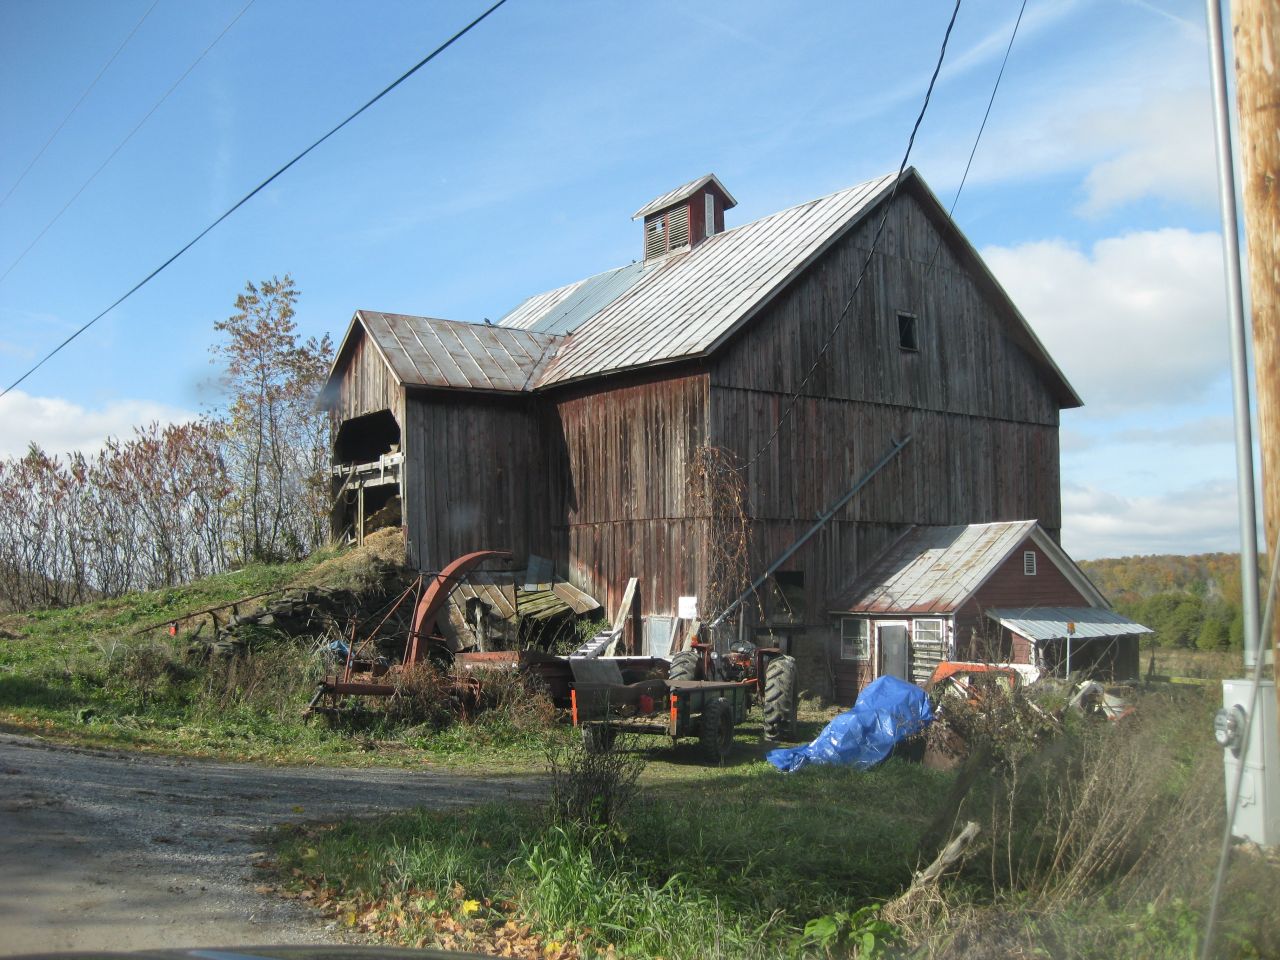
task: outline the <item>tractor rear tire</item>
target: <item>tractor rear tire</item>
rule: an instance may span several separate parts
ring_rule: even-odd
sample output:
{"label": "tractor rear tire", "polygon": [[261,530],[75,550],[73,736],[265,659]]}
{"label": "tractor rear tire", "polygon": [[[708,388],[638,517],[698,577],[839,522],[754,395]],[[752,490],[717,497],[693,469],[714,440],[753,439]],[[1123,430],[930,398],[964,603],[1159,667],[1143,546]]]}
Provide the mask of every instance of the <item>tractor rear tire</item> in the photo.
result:
{"label": "tractor rear tire", "polygon": [[685,650],[677,653],[672,657],[668,671],[668,680],[695,681],[702,679],[702,656],[697,650]]}
{"label": "tractor rear tire", "polygon": [[762,706],[764,737],[773,742],[793,733],[796,719],[796,664],[794,658],[784,655],[772,658],[765,669],[764,697]]}
{"label": "tractor rear tire", "polygon": [[700,745],[706,759],[711,764],[722,765],[730,752],[734,741],[734,721],[732,704],[726,698],[720,697],[712,700],[706,704],[702,716],[699,734]]}

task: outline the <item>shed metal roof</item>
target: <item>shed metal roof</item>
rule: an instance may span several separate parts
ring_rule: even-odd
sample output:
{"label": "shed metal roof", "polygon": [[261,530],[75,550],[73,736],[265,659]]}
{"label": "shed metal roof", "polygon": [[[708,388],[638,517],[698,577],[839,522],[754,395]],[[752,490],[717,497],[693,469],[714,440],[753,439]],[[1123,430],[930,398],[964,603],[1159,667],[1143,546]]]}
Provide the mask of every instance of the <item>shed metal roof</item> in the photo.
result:
{"label": "shed metal roof", "polygon": [[709,173],[672,190],[652,200],[635,213],[631,219],[639,219],[667,208],[688,198],[708,184],[714,184],[726,199],[724,209],[729,209],[737,205],[737,202],[713,173]]}
{"label": "shed metal roof", "polygon": [[986,610],[986,615],[1012,631],[1033,641],[1064,639],[1068,636],[1067,625],[1074,624],[1072,639],[1105,638],[1153,633],[1151,629],[1111,610],[1092,607],[1036,607],[1032,608],[994,608]]}
{"label": "shed metal roof", "polygon": [[335,360],[335,371],[357,326],[361,326],[400,382],[404,385],[500,392],[520,392],[526,389],[553,354],[559,337],[525,330],[423,317],[361,310],[357,312]]}
{"label": "shed metal roof", "polygon": [[1037,526],[1035,520],[950,526],[914,526],[883,552],[833,609],[850,612],[949,613],[959,608]]}

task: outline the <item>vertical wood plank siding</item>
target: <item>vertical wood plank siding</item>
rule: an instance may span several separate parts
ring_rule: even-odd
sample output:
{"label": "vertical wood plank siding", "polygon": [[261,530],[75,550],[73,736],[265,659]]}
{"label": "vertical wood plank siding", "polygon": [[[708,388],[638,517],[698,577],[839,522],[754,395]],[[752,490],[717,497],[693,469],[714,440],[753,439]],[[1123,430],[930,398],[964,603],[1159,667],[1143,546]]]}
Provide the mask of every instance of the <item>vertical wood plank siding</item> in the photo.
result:
{"label": "vertical wood plank siding", "polygon": [[358,333],[338,369],[337,389],[329,409],[334,436],[343,421],[381,410],[390,410],[403,430],[404,424],[403,391],[390,369],[359,327]]}
{"label": "vertical wood plank siding", "polygon": [[694,453],[706,436],[708,380],[702,371],[617,379],[559,394],[555,404],[562,431],[568,475],[561,528],[568,543],[568,580],[605,604],[611,617],[629,576],[638,577],[643,614],[674,615],[678,595],[699,594],[703,579],[702,520],[695,516],[687,494],[687,480]]}
{"label": "vertical wood plank siding", "polygon": [[[812,541],[790,560],[786,568],[804,571],[806,623],[834,637],[828,604],[870,561],[911,523],[948,524],[1036,518],[1054,536],[1061,524],[1058,430],[1059,407],[1030,358],[1010,335],[1006,320],[947,248],[915,197],[900,194],[890,211],[882,241],[857,299],[773,444],[749,470],[748,485],[756,530],[754,563],[759,570],[806,529],[889,448],[890,438],[912,434],[912,443]],[[710,439],[749,460],[769,438],[852,291],[880,214],[876,212],[811,266],[708,363]],[[898,312],[916,316],[919,351],[900,349]]]}
{"label": "vertical wood plank siding", "polygon": [[516,567],[522,567],[530,552],[555,560],[564,556],[553,532],[564,468],[554,431],[546,429],[546,406],[527,397],[501,398],[468,394],[465,398],[442,391],[412,392],[406,397],[404,521],[409,559],[423,570],[437,570],[457,556],[480,549],[511,549]]}

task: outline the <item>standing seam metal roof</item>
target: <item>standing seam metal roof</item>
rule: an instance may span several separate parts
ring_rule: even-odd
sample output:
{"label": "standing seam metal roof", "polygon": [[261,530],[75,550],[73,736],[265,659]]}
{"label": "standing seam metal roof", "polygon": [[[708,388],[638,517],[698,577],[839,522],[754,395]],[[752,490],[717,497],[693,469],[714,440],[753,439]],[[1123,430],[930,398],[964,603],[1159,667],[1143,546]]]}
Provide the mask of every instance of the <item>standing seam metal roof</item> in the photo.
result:
{"label": "standing seam metal roof", "polygon": [[959,608],[1037,526],[1035,520],[949,526],[914,526],[875,559],[867,573],[856,581],[849,593],[833,606],[833,610],[853,612],[948,613]]}
{"label": "standing seam metal roof", "polygon": [[675,253],[651,265],[619,296],[576,328],[538,379],[537,387],[710,352],[782,287],[892,187],[894,176],[886,176],[712,236],[691,250]]}
{"label": "standing seam metal roof", "polygon": [[398,380],[404,385],[502,392],[519,392],[526,390],[553,352],[559,337],[516,329],[422,317],[360,310],[356,315],[335,361],[334,370],[345,353],[357,323],[363,328]]}
{"label": "standing seam metal roof", "polygon": [[691,196],[706,184],[714,184],[726,199],[724,209],[730,209],[738,203],[712,172],[669,191],[646,204],[632,216],[633,220],[661,211]]}

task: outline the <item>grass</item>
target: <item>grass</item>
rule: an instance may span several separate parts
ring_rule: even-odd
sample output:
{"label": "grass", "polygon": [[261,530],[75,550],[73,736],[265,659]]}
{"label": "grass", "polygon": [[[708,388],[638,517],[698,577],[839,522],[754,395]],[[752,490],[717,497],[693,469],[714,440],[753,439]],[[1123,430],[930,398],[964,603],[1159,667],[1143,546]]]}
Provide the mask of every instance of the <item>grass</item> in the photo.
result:
{"label": "grass", "polygon": [[[775,957],[799,951],[806,923],[824,915],[853,911],[868,900],[891,896],[910,878],[916,842],[950,777],[906,762],[893,761],[865,774],[837,768],[810,768],[785,777],[758,762],[709,772],[702,778],[651,783],[619,825],[594,831],[553,824],[539,806],[492,806],[446,813],[424,811],[291,831],[279,837],[278,866],[289,877],[296,870],[335,915],[399,941],[475,949],[493,947],[493,936],[512,925],[527,928],[538,949],[574,947],[573,956],[608,955],[647,957]],[[386,923],[409,904],[412,922]],[[882,803],[885,796],[898,798],[891,809]]]}
{"label": "grass", "polygon": [[[186,656],[186,636],[169,637],[166,624],[192,612],[288,587],[365,591],[377,586],[399,548],[387,538],[370,537],[367,550],[324,551],[300,563],[248,567],[176,588],[139,593],[69,608],[0,615],[0,727],[85,744],[219,759],[302,764],[331,763],[351,766],[443,764],[469,767],[527,769],[537,766],[546,738],[568,738],[568,732],[530,729],[548,724],[514,715],[509,703],[469,724],[437,727],[390,720],[377,710],[332,726],[322,720],[306,723],[300,713],[324,667],[308,643],[263,631],[250,655],[230,661],[191,662]],[[261,601],[242,604],[240,612],[252,611]]]}
{"label": "grass", "polygon": [[[294,896],[304,892],[336,918],[385,941],[518,956],[675,958],[841,956],[1110,958],[1120,956],[1175,960],[1197,956],[1221,827],[1222,806],[1220,758],[1205,733],[1213,691],[1165,687],[1139,696],[1138,713],[1119,724],[1071,720],[1056,734],[1003,751],[966,797],[959,816],[981,823],[979,846],[969,860],[943,883],[902,898],[920,864],[918,848],[956,777],[895,758],[867,773],[816,766],[783,776],[761,761],[759,747],[744,736],[730,766],[697,767],[677,749],[664,754],[644,740],[624,746],[626,755],[651,761],[634,802],[605,826],[574,827],[548,806],[535,804],[408,814],[299,828],[277,837],[278,869]],[[1280,951],[1280,921],[1266,904],[1280,886],[1280,869],[1260,857],[1241,857],[1232,870],[1218,957],[1266,957]]]}

